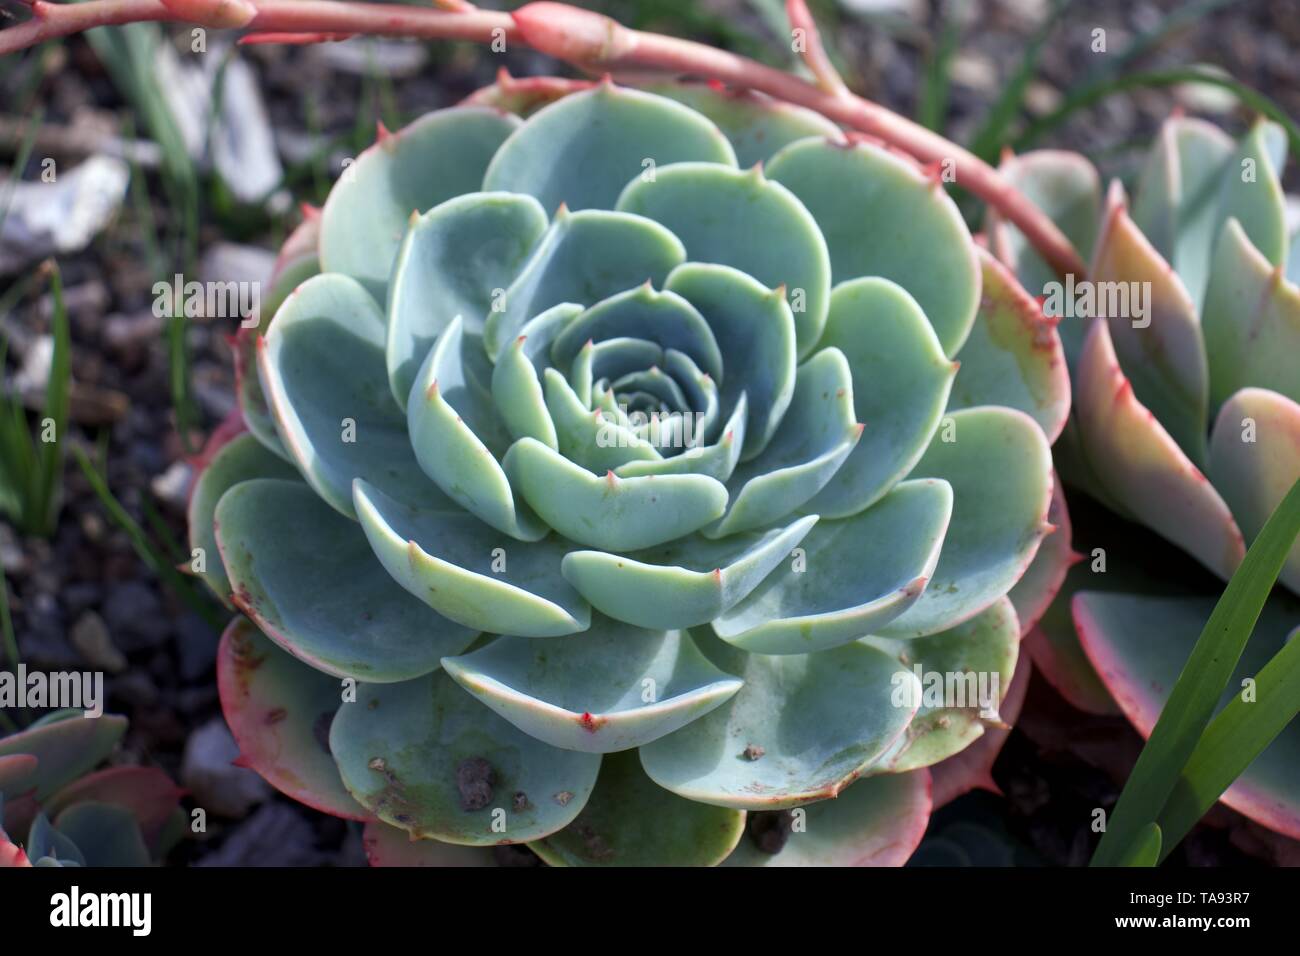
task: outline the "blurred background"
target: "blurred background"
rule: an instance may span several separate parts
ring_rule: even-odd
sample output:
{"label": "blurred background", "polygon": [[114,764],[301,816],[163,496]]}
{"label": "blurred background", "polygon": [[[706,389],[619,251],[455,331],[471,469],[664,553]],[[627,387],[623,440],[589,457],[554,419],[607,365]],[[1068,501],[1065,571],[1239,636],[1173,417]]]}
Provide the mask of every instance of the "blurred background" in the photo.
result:
{"label": "blurred background", "polygon": [[[345,163],[373,141],[378,121],[393,129],[492,82],[501,65],[517,76],[570,72],[527,50],[498,54],[471,44],[357,40],[303,47],[233,47],[227,34],[137,23],[51,43],[0,60],[0,336],[4,353],[0,425],[0,549],[5,647],[33,668],[103,670],[110,710],[128,715],[132,726],[117,761],[164,768],[208,811],[208,831],[178,845],[168,862],[213,865],[360,865],[365,863],[358,830],[278,796],[252,772],[231,765],[236,749],[221,717],[213,670],[216,642],[228,613],[175,567],[189,560],[183,515],[195,460],[206,438],[234,407],[230,317],[158,317],[153,306],[157,281],[264,281],[283,238],[304,216],[299,203],[320,204]],[[851,87],[995,161],[1003,150],[1048,145],[1082,151],[1108,175],[1130,180],[1158,125],[1174,109],[1212,118],[1235,135],[1248,125],[1262,94],[1289,117],[1300,117],[1300,0],[811,0],[832,57]],[[1020,723],[1008,739],[993,776],[1006,799],[976,792],[938,813],[916,862],[1081,865],[1087,857],[1089,810],[1113,801],[1141,742],[1124,719],[1076,715],[1036,676]],[[611,0],[584,3],[632,26],[696,39],[795,70],[782,0]],[[1300,847],[1261,835],[1238,815],[1219,807],[1176,853],[1175,864],[1250,865],[1300,862]],[[61,426],[60,454],[27,460],[19,449],[40,417],[52,411]],[[28,16],[19,0],[0,0],[0,27]],[[974,229],[983,215],[976,203],[957,195]],[[48,407],[66,383],[67,409]],[[522,851],[503,856],[503,862],[535,862]],[[61,296],[45,259],[57,259]],[[7,714],[4,721],[20,727],[29,715]],[[1284,180],[1296,189],[1294,158]]]}

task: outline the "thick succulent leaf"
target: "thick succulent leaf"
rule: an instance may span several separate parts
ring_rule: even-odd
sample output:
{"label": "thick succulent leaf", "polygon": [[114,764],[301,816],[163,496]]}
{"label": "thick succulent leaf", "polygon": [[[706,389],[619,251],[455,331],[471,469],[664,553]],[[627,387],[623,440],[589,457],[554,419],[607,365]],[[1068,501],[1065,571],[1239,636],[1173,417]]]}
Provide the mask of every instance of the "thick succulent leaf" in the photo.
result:
{"label": "thick succulent leaf", "polygon": [[[1221,409],[1212,436],[1207,474],[1228,505],[1247,542],[1253,542],[1267,520],[1300,475],[1300,405],[1286,397],[1264,389],[1246,388],[1235,394]],[[1278,578],[1300,596],[1300,543],[1296,543]]]}
{"label": "thick succulent leaf", "polygon": [[946,631],[913,640],[866,638],[866,642],[894,656],[903,670],[909,670],[919,679],[921,706],[887,764],[888,771],[894,773],[931,766],[967,748],[985,732],[986,727],[1004,725],[1000,712],[1001,702],[1009,690],[1019,653],[1019,623],[1010,599],[1002,598],[973,618]]}
{"label": "thick succulent leaf", "polygon": [[762,852],[749,836],[742,839],[724,866],[763,866],[902,867],[920,843],[929,822],[931,803],[930,771],[920,770],[909,773],[879,775],[857,781],[832,800],[821,801],[802,808],[804,819],[802,829],[790,833],[782,849],[776,854]]}
{"label": "thick succulent leaf", "polygon": [[1147,158],[1135,195],[1132,216],[1137,227],[1179,275],[1198,311],[1204,295],[1212,246],[1221,225],[1220,198],[1225,177],[1234,174],[1228,163],[1236,149],[1230,137],[1212,124],[1200,119],[1178,116],[1166,120]]}
{"label": "thick succulent leaf", "polygon": [[744,833],[745,812],[685,800],[658,786],[646,776],[636,753],[619,753],[604,757],[594,792],[581,813],[569,827],[529,846],[551,866],[714,866],[729,856]]}
{"label": "thick succulent leaf", "polygon": [[[1077,152],[1054,150],[1037,150],[1018,156],[1008,156],[999,166],[999,173],[1059,227],[1084,259],[1092,253],[1101,218],[1102,196],[1100,177],[1091,162]],[[1045,293],[1049,283],[1059,281],[1056,272],[1041,258],[1017,227],[990,211],[990,234],[994,251],[1002,262],[1015,271],[1023,286],[1033,295]],[[1075,333],[1083,323],[1069,323],[1061,330],[1068,361],[1073,362],[1082,338]]]}
{"label": "thick succulent leaf", "polygon": [[559,447],[555,426],[544,406],[544,395],[538,376],[545,368],[550,345],[561,329],[583,311],[580,305],[562,303],[534,318],[524,326],[519,337],[501,351],[493,369],[491,385],[493,400],[504,425],[512,437],[533,437],[553,448]]}
{"label": "thick succulent leaf", "polygon": [[[32,754],[12,753],[0,757],[0,795],[8,794],[12,797],[23,794],[32,789],[35,783],[35,771],[38,764],[38,758]],[[4,821],[0,815],[0,825]]]}
{"label": "thick succulent leaf", "polygon": [[713,540],[698,535],[683,538],[649,550],[626,555],[587,550],[568,553],[562,563],[562,574],[593,606],[607,615],[645,628],[678,629],[705,624],[727,611],[752,592],[793,551],[819,519],[809,515],[785,527]]}
{"label": "thick succulent leaf", "polygon": [[221,448],[199,475],[193,487],[187,510],[190,552],[201,551],[204,570],[196,572],[222,602],[230,606],[231,587],[218,551],[214,523],[214,515],[217,502],[228,489],[243,481],[255,478],[298,479],[300,475],[295,468],[268,450],[253,435],[245,434],[236,437]]}
{"label": "thick succulent leaf", "polygon": [[534,195],[548,211],[563,203],[573,210],[613,207],[622,187],[636,175],[653,175],[655,168],[686,161],[699,161],[735,167],[735,154],[727,140],[709,120],[675,101],[605,82],[590,90],[572,94],[540,110],[502,145],[486,171],[482,188]]}
{"label": "thick succulent leaf", "polygon": [[480,336],[495,299],[508,287],[548,225],[546,214],[533,197],[500,193],[470,193],[447,200],[420,217],[413,216],[394,263],[387,305],[386,365],[393,395],[404,408],[418,369],[436,339],[458,315],[468,331]]}
{"label": "thick succulent leaf", "polygon": [[727,503],[727,488],[711,477],[691,474],[618,478],[611,470],[602,478],[569,461],[534,439],[522,438],[512,446],[503,464],[515,487],[543,520],[563,536],[592,548],[615,551],[632,551],[650,547],[690,534],[722,515]]}
{"label": "thick succulent leaf", "polygon": [[672,269],[685,260],[685,251],[679,239],[658,223],[638,216],[602,210],[569,211],[561,207],[521,271],[486,318],[483,341],[489,355],[494,357],[516,336],[527,321],[558,304],[568,302],[589,306],[610,296],[649,282],[660,285]]}
{"label": "thick succulent leaf", "polygon": [[[508,433],[495,412],[493,402],[483,399],[470,362],[483,355],[476,338],[464,334],[463,320],[455,317],[430,351],[418,373],[407,406],[408,435],[420,468],[449,499],[492,527],[520,541],[534,541],[544,536],[548,530],[527,507],[521,505],[497,457],[508,441]],[[424,494],[397,495],[401,500],[425,503]]]}
{"label": "thick succulent leaf", "polygon": [[33,791],[36,801],[44,800],[90,770],[110,755],[124,734],[127,726],[126,718],[115,715],[103,715],[98,718],[75,716],[28,728],[0,739],[0,759],[20,754],[36,757],[37,764],[32,773],[22,776],[23,789]]}
{"label": "thick succulent leaf", "polygon": [[454,196],[477,191],[490,161],[513,131],[521,125],[517,117],[484,107],[458,107],[429,113],[395,133],[383,136],[347,167],[330,192],[321,216],[320,255],[323,271],[346,274],[360,281],[382,306],[395,255],[412,212],[423,212]]}
{"label": "thick succulent leaf", "polygon": [[[355,490],[357,507],[363,530],[381,564],[398,584],[448,618],[474,630],[534,637],[553,637],[587,629],[590,622],[590,607],[558,573],[569,544],[552,537],[535,542],[519,542],[504,536],[465,513],[425,509],[400,503],[360,481]],[[451,655],[464,647],[446,650]]]}
{"label": "thick succulent leaf", "polygon": [[[1107,320],[1117,358],[1137,397],[1157,418],[1193,463],[1204,462],[1209,387],[1207,358],[1195,305],[1179,277],[1138,229],[1128,214],[1121,188],[1116,184],[1109,195],[1106,215],[1089,274],[1097,298],[1091,315]],[[1102,292],[1113,284],[1114,289],[1127,290],[1127,295],[1106,296],[1117,311],[1102,305]],[[1139,289],[1145,291],[1147,314],[1140,317],[1134,297]]]}
{"label": "thick succulent leaf", "polygon": [[1229,509],[1215,490],[1154,417],[1137,399],[1115,356],[1107,323],[1094,321],[1080,357],[1076,387],[1076,407],[1083,450],[1105,490],[1145,524],[1192,555],[1213,572],[1226,580],[1244,556],[1245,545]]}
{"label": "thick succulent leaf", "polygon": [[637,477],[653,475],[690,474],[704,475],[725,483],[732,475],[739,461],[747,433],[748,403],[746,393],[741,392],[730,418],[724,423],[719,439],[711,445],[696,445],[676,455],[655,460],[647,458],[630,460],[614,470],[618,477]]}
{"label": "thick succulent leaf", "polygon": [[710,536],[719,537],[766,526],[801,506],[826,486],[856,446],[864,428],[855,421],[853,374],[847,359],[838,348],[830,347],[820,350],[798,367],[791,402],[771,440],[758,458],[738,464],[728,486],[732,496],[730,507],[719,523],[707,531]]}
{"label": "thick succulent leaf", "polygon": [[594,787],[601,759],[599,755],[556,749],[524,734],[465,692],[442,671],[420,679],[396,684],[360,686],[356,702],[342,706],[331,727],[330,744],[346,787],[361,804],[385,822],[421,838],[432,838],[463,845],[484,846],[540,839],[568,825],[581,810]]}
{"label": "thick succulent leaf", "polygon": [[40,812],[33,822],[28,834],[27,844],[25,849],[30,858],[37,861],[36,866],[75,866],[84,867],[86,863],[85,857],[74,843],[67,837],[53,828],[45,812]]}
{"label": "thick succulent leaf", "polygon": [[912,161],[865,142],[846,144],[820,139],[807,139],[786,146],[769,162],[767,175],[788,187],[811,212],[829,246],[834,284],[865,276],[880,276],[897,282],[915,298],[933,326],[947,355],[957,354],[973,323],[980,296],[980,274],[973,241],[958,209],[937,180],[927,177]]}
{"label": "thick succulent leaf", "polygon": [[1238,220],[1250,242],[1273,266],[1285,266],[1288,246],[1285,195],[1281,186],[1280,173],[1285,161],[1287,137],[1279,125],[1260,119],[1241,140],[1222,180],[1216,235],[1230,218]]}
{"label": "thick succulent leaf", "polygon": [[1210,399],[1216,407],[1240,389],[1251,386],[1270,389],[1300,402],[1300,297],[1300,287],[1285,278],[1250,241],[1238,220],[1230,220],[1223,228],[1215,252],[1203,316],[1205,341],[1210,363]]}
{"label": "thick succulent leaf", "polygon": [[753,458],[767,445],[789,403],[794,387],[796,360],[795,320],[783,288],[769,289],[745,273],[726,265],[693,262],[677,267],[669,276],[665,287],[687,299],[704,316],[733,373],[720,381],[720,404],[724,415],[731,416],[743,393],[750,404],[742,457]]}
{"label": "thick succulent leaf", "polygon": [[1020,623],[1022,638],[1040,620],[1061,588],[1071,566],[1082,558],[1072,548],[1072,528],[1061,480],[1054,473],[1052,497],[1048,512],[1047,520],[1052,529],[1041,544],[1032,562],[1008,594]]}
{"label": "thick succulent leaf", "polygon": [[240,415],[249,430],[265,448],[283,460],[291,462],[292,457],[278,436],[274,417],[262,388],[257,362],[258,334],[253,329],[241,327],[235,334],[231,343],[235,378],[235,394]]}
{"label": "thick succulent leaf", "polygon": [[845,356],[852,371],[854,418],[864,426],[858,444],[822,490],[803,506],[806,510],[828,517],[844,517],[858,513],[875,502],[911,471],[926,449],[944,411],[958,366],[947,358],[932,327],[911,295],[892,281],[879,278],[861,278],[842,283],[833,290],[827,327],[819,346],[839,348]]}
{"label": "thick succulent leaf", "polygon": [[528,117],[544,106],[575,92],[592,88],[595,84],[589,80],[534,75],[522,77],[513,77],[506,68],[499,66],[495,82],[477,90],[462,101],[463,105],[485,105],[508,111],[522,117]]}
{"label": "thick succulent leaf", "polygon": [[949,410],[986,405],[1002,405],[1023,410],[1037,421],[1052,444],[1065,427],[1070,407],[1070,381],[1061,341],[1055,322],[1045,317],[1038,302],[1027,293],[1012,274],[987,251],[979,249],[982,272],[982,299],[971,334],[959,353],[960,369],[952,386]]}
{"label": "thick succulent leaf", "polygon": [[369,820],[363,829],[362,844],[371,867],[494,867],[493,851],[485,847],[463,846],[447,843],[434,839],[413,839],[409,833],[376,820]]}
{"label": "thick succulent leaf", "polygon": [[980,737],[960,752],[931,767],[933,805],[936,810],[972,790],[981,789],[999,795],[1003,794],[992,775],[993,767],[1021,712],[1033,669],[1029,655],[1020,653],[1010,685],[1005,691],[999,711],[1003,725],[987,726]]}
{"label": "thick succulent leaf", "polygon": [[[747,653],[697,631],[699,647],[719,667],[742,678],[745,686],[726,704],[685,727],[640,749],[643,768],[656,783],[689,800],[741,809],[782,809],[837,795],[888,752],[912,718],[916,708],[893,706],[889,688],[897,663],[885,653],[859,642],[813,654],[777,656]],[[916,683],[910,673],[903,680]]]}
{"label": "thick succulent leaf", "polygon": [[634,461],[661,461],[662,456],[656,447],[623,422],[609,420],[602,409],[592,410],[585,406],[575,391],[555,369],[549,368],[544,373],[545,409],[554,425],[556,436],[556,448],[563,457],[587,470],[600,475]]}
{"label": "thick succulent leaf", "polygon": [[156,855],[165,830],[177,811],[180,799],[186,794],[161,769],[145,766],[116,766],[87,774],[63,788],[43,804],[44,812],[55,817],[68,807],[81,802],[92,801],[121,807],[131,812],[151,853]]}
{"label": "thick succulent leaf", "polygon": [[[788,188],[767,178],[759,165],[745,171],[701,163],[685,163],[658,169],[653,179],[638,178],[629,183],[618,199],[618,210],[643,215],[662,223],[683,241],[689,260],[733,266],[769,288],[783,287],[796,304],[792,311],[799,355],[809,355],[819,338],[826,319],[831,281],[831,261],[826,241],[809,211]],[[737,242],[737,236],[751,237],[749,242]]]}
{"label": "thick succulent leaf", "polygon": [[217,651],[217,678],[223,713],[240,751],[240,764],[250,768],[286,795],[319,811],[350,819],[370,818],[344,787],[328,745],[330,724],[343,700],[343,685],[339,680],[304,665],[261,634],[246,618],[236,616],[225,630]]}
{"label": "thick succulent leaf", "polygon": [[801,542],[802,554],[772,573],[748,597],[713,621],[713,629],[723,640],[746,651],[761,654],[805,654],[844,644],[881,629],[916,604],[938,562],[953,505],[953,490],[945,481],[923,480],[903,482],[871,508],[844,520],[822,519]]}
{"label": "thick succulent leaf", "polygon": [[908,611],[875,633],[886,637],[915,638],[951,628],[987,608],[1011,589],[1032,561],[1045,534],[1053,484],[1050,449],[1040,428],[1026,413],[999,407],[983,407],[959,411],[951,415],[951,430],[943,424],[912,476],[945,479],[952,487],[952,517],[938,563],[921,598]]}
{"label": "thick succulent leaf", "polygon": [[379,308],[358,282],[340,274],[316,275],[298,288],[281,309],[266,336],[259,340],[259,368],[262,385],[276,419],[277,432],[306,480],[328,504],[352,518],[351,481],[359,476],[395,494],[424,498],[439,493],[420,471],[413,454],[404,416],[391,400],[383,356],[384,318]]}
{"label": "thick succulent leaf", "polygon": [[83,802],[71,805],[55,818],[55,828],[80,851],[88,867],[142,867],[151,865],[150,855],[139,826],[130,810],[110,804],[95,802]]}
{"label": "thick succulent leaf", "polygon": [[688,634],[682,631],[649,631],[604,617],[595,619],[589,632],[542,642],[504,636],[471,653],[442,660],[447,673],[480,701],[531,737],[566,750],[605,753],[635,748],[672,732],[721,705],[741,687],[741,681],[719,670],[700,653]]}
{"label": "thick succulent leaf", "polygon": [[[1150,733],[1214,605],[1213,598],[1160,598],[1136,595],[1083,592],[1075,596],[1072,609],[1082,643],[1093,665],[1129,720],[1144,737]],[[1300,725],[1293,720],[1224,794],[1221,801],[1246,816],[1295,840],[1300,837]],[[1244,679],[1256,674],[1290,636],[1300,618],[1300,604],[1277,590],[1267,602],[1239,664],[1225,690],[1222,703],[1242,691]]]}
{"label": "thick succulent leaf", "polygon": [[569,368],[586,342],[639,336],[666,348],[676,349],[688,355],[704,370],[716,378],[722,378],[723,362],[719,346],[703,316],[685,299],[674,292],[654,290],[649,282],[611,296],[595,304],[567,326],[556,338],[550,356],[558,368]]}
{"label": "thick succulent leaf", "polygon": [[440,657],[463,650],[477,635],[439,616],[400,587],[376,560],[361,528],[331,510],[304,484],[257,478],[234,487],[221,498],[216,510],[218,544],[232,584],[235,604],[268,636],[296,658],[331,675],[380,682],[408,680],[437,668]]}
{"label": "thick succulent leaf", "polygon": [[729,140],[735,150],[738,167],[748,168],[767,159],[786,144],[812,136],[836,138],[841,135],[839,128],[820,114],[752,91],[726,89],[714,84],[673,83],[650,84],[649,91],[677,100],[709,118]]}

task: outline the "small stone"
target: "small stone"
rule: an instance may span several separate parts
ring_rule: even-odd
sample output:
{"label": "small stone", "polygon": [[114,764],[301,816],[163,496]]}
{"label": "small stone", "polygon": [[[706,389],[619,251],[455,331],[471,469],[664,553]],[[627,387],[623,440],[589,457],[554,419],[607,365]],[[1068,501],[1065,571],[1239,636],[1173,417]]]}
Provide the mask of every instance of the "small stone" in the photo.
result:
{"label": "small stone", "polygon": [[151,480],[150,487],[155,497],[178,513],[184,513],[188,502],[188,494],[192,477],[192,468],[186,461],[176,461],[171,464],[166,471]]}
{"label": "small stone", "polygon": [[774,855],[780,852],[784,847],[792,830],[793,816],[789,810],[750,812],[747,822],[747,832],[752,842],[761,852]]}
{"label": "small stone", "polygon": [[113,643],[107,626],[101,616],[93,610],[86,610],[78,617],[72,628],[71,643],[92,667],[114,674],[121,673],[127,666],[126,657]]}
{"label": "small stone", "polygon": [[268,784],[254,771],[232,764],[239,756],[238,746],[221,718],[217,716],[190,734],[184,749],[181,774],[183,785],[191,791],[195,805],[216,816],[236,819],[244,817],[252,807],[265,801],[271,794]]}
{"label": "small stone", "polygon": [[127,654],[158,647],[166,641],[170,631],[159,596],[154,590],[138,580],[129,580],[120,583],[110,589],[102,609],[103,616],[118,646]]}
{"label": "small stone", "polygon": [[456,780],[462,808],[467,811],[475,811],[483,809],[491,803],[493,796],[493,786],[496,781],[496,774],[491,764],[483,757],[472,757],[461,760],[456,769]]}
{"label": "small stone", "polygon": [[765,748],[751,744],[746,747],[742,753],[743,758],[750,761],[756,761],[762,758],[765,754]]}

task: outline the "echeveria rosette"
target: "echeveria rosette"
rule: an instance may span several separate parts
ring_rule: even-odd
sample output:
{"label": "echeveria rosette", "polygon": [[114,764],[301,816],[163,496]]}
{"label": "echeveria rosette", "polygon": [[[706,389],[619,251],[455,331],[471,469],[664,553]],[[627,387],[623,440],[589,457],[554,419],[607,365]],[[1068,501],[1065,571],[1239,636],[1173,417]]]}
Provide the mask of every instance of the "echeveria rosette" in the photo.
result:
{"label": "echeveria rosette", "polygon": [[[1099,176],[1082,156],[1055,152],[1032,153],[1009,160],[1003,171],[1052,214],[1081,249],[1093,248],[1090,281],[1147,283],[1151,290],[1150,327],[1136,327],[1128,316],[1065,320],[1061,327],[1075,385],[1074,414],[1057,451],[1062,474],[1115,512],[1166,539],[1132,534],[1102,518],[1088,522],[1087,558],[1068,577],[1071,606],[1053,610],[1027,644],[1044,673],[1077,706],[1095,712],[1122,711],[1144,736],[1149,733],[1211,609],[1218,592],[1273,509],[1300,475],[1300,245],[1289,232],[1279,174],[1286,160],[1286,136],[1279,126],[1260,120],[1237,142],[1206,121],[1180,117],[1167,120],[1145,162],[1131,207],[1117,182],[1103,199]],[[1292,838],[1300,837],[1300,727],[1294,721],[1225,794],[1224,803]],[[1300,625],[1300,551],[1293,549],[1227,693],[1236,693]],[[1009,226],[994,224],[995,246],[1032,289],[1046,281],[1043,265]],[[1106,574],[1093,574],[1092,547],[1106,549]],[[1196,568],[1164,543],[1194,558]]]}
{"label": "echeveria rosette", "polygon": [[[944,190],[912,162],[866,142],[850,142],[812,113],[707,88],[667,87],[673,98],[602,84],[557,98],[524,119],[483,103],[435,112],[380,140],[342,175],[318,220],[319,274],[299,281],[254,347],[258,376],[239,391],[250,432],[224,446],[198,481],[190,518],[197,547],[213,522],[221,561],[207,579],[246,614],[226,632],[218,660],[223,707],[247,762],[283,791],[326,812],[368,821],[367,847],[374,861],[437,865],[473,861],[473,847],[525,842],[552,864],[903,862],[923,832],[931,802],[929,769],[983,734],[978,708],[923,707],[911,668],[997,672],[1004,694],[1016,665],[1020,628],[1014,584],[1031,593],[1052,586],[1024,576],[1045,534],[1053,486],[1048,442],[1062,427],[1070,399],[1057,337],[1009,272],[976,246]],[[809,806],[809,830],[769,856],[741,841],[747,812]],[[313,271],[310,245],[285,258]],[[346,678],[358,682],[354,702],[339,703]]]}
{"label": "echeveria rosette", "polygon": [[50,714],[19,731],[0,738],[0,867],[149,866],[161,859],[182,835],[187,820],[178,803],[183,792],[157,767],[117,766],[95,770],[114,750],[125,732],[128,720],[114,714],[87,719],[80,710],[61,710]]}

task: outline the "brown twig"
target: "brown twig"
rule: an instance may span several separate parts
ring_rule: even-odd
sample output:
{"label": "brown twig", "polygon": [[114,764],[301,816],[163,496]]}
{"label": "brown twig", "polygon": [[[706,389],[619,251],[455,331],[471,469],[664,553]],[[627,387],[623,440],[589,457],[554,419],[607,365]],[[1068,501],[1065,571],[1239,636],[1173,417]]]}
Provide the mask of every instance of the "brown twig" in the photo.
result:
{"label": "brown twig", "polygon": [[801,0],[791,0],[789,7],[805,34],[805,58],[818,80],[817,84],[701,43],[628,29],[609,17],[561,3],[531,2],[511,14],[480,10],[453,0],[454,10],[343,0],[166,0],[93,0],[65,5],[35,0],[32,19],[0,32],[0,55],[94,27],[150,20],[196,22],[215,27],[240,25],[257,34],[301,35],[298,39],[343,34],[521,43],[591,73],[620,75],[649,71],[691,75],[716,80],[738,89],[751,89],[818,112],[848,128],[872,135],[927,164],[950,162],[957,181],[1016,225],[1040,254],[1057,272],[1084,275],[1085,266],[1069,241],[1051,220],[978,157],[935,133],[879,105],[848,92],[826,58],[821,41]]}

